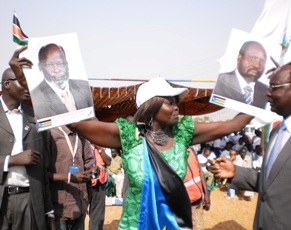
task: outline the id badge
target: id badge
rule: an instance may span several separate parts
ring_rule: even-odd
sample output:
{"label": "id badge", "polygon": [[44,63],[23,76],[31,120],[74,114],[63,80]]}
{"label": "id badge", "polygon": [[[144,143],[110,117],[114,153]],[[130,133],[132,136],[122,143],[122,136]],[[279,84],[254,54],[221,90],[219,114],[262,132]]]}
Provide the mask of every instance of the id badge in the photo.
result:
{"label": "id badge", "polygon": [[79,166],[70,166],[69,168],[69,172],[72,173],[74,173],[80,171],[80,170]]}

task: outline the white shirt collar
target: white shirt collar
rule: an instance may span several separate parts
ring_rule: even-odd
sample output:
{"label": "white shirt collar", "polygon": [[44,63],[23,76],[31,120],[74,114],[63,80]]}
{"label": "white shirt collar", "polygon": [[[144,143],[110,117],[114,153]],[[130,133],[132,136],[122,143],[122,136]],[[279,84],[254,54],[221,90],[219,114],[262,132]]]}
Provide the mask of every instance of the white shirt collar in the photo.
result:
{"label": "white shirt collar", "polygon": [[[6,113],[10,111],[12,110],[9,110],[3,99],[2,95],[0,98],[4,112]],[[22,113],[21,103],[18,108],[18,110]]]}
{"label": "white shirt collar", "polygon": [[56,86],[45,79],[45,80],[50,87],[58,94],[56,95],[62,95],[62,91],[65,90],[68,92],[69,92],[69,81],[67,81],[66,87],[63,89],[61,89],[57,87]]}
{"label": "white shirt collar", "polygon": [[287,132],[290,133],[291,133],[291,116],[290,116],[285,119],[284,120],[286,127]]}

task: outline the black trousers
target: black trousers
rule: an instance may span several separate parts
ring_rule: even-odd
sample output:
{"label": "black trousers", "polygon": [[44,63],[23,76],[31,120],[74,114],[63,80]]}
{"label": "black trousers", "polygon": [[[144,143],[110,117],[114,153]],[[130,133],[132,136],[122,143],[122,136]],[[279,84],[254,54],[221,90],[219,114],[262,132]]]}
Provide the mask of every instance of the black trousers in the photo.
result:
{"label": "black trousers", "polygon": [[11,195],[7,194],[4,194],[0,213],[0,229],[3,230],[12,230],[10,229],[19,230],[36,230],[38,229],[32,209],[30,199],[30,192],[29,192],[24,193]]}
{"label": "black trousers", "polygon": [[101,184],[98,182],[95,187],[89,186],[88,186],[89,197],[90,204],[89,209],[89,230],[101,230],[103,229],[105,214],[105,184]]}

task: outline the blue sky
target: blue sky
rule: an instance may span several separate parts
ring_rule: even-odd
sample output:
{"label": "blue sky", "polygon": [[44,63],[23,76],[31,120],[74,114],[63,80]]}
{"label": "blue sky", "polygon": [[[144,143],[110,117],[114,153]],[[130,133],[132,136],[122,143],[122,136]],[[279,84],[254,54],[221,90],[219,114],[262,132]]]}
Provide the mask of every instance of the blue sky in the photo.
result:
{"label": "blue sky", "polygon": [[2,0],[0,4],[0,31],[1,37],[0,48],[1,52],[0,59],[1,72],[8,67],[8,62],[16,46],[12,41],[12,16],[15,9],[23,30],[29,37],[39,37],[74,32],[78,34],[79,43],[84,64],[88,78],[149,78],[161,76],[167,79],[216,79],[220,66],[217,61],[225,52],[232,28],[250,32],[263,9],[266,0],[241,0],[237,1],[231,0],[205,0],[201,1],[179,0],[90,0],[83,1],[69,0],[55,1],[57,0],[43,1],[29,0],[21,1],[12,0],[6,1]]}

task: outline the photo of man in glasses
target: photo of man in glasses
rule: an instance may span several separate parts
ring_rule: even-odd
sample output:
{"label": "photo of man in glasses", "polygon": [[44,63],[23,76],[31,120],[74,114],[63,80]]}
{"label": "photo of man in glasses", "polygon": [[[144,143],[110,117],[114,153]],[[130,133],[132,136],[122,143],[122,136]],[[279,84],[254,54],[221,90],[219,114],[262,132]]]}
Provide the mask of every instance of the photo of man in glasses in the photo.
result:
{"label": "photo of man in glasses", "polygon": [[259,42],[253,41],[246,41],[239,50],[239,54],[237,58],[237,65],[236,69],[230,72],[225,73],[221,73],[218,77],[218,79],[213,92],[214,94],[238,101],[247,104],[264,109],[266,106],[268,100],[266,94],[268,86],[263,83],[259,81],[265,70],[266,63],[267,57],[266,52],[264,48]]}

